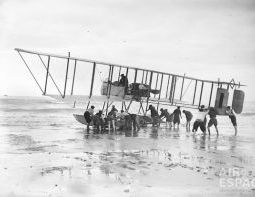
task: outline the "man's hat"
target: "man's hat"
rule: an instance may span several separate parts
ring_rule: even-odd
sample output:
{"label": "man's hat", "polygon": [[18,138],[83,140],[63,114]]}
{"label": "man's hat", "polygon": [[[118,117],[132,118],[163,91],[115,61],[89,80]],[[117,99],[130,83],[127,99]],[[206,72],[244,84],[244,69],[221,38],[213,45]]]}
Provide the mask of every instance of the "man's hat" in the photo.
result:
{"label": "man's hat", "polygon": [[91,108],[94,109],[96,107],[92,105]]}

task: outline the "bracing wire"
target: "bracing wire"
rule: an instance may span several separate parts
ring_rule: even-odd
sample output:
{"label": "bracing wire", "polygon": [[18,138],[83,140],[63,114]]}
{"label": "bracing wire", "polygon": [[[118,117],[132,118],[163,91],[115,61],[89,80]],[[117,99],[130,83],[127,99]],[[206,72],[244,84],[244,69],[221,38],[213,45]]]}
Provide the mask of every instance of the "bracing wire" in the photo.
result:
{"label": "bracing wire", "polygon": [[101,77],[102,71],[101,73],[97,67],[96,68],[97,73],[98,72],[101,82],[103,82],[102,75]]}
{"label": "bracing wire", "polygon": [[182,99],[184,97],[187,92],[187,91],[190,86],[192,82],[192,80],[190,80],[190,82],[184,92],[182,96]]}

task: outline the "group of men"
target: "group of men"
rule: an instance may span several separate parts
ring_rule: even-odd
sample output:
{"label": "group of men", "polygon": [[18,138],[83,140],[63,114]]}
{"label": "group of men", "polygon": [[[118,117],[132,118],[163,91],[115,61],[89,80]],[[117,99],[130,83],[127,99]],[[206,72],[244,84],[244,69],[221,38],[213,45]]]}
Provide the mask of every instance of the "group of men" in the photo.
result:
{"label": "group of men", "polygon": [[86,121],[87,125],[87,132],[89,132],[90,128],[88,127],[92,125],[96,127],[97,132],[98,132],[102,133],[106,131],[107,126],[109,131],[112,127],[112,131],[116,132],[116,125],[118,120],[118,122],[119,130],[123,130],[126,129],[130,130],[134,129],[135,130],[140,130],[138,116],[135,114],[128,113],[123,110],[121,110],[119,114],[118,111],[115,106],[114,104],[107,115],[108,116],[104,116],[103,111],[99,110],[95,115],[94,112],[95,107],[92,105],[91,107],[84,112],[84,117]]}
{"label": "group of men", "polygon": [[[169,113],[167,109],[165,109],[161,108],[160,110],[161,114],[159,115],[157,111],[153,105],[149,105],[148,110],[150,110],[151,113],[152,123],[153,126],[159,126],[161,120],[165,118],[167,127],[169,124],[170,128],[174,127],[174,129],[176,124],[177,126],[177,127],[179,130],[180,120],[182,118],[182,114],[179,106],[172,112],[174,113]],[[189,111],[183,110],[184,115],[185,113],[186,121],[186,126],[187,130],[190,130],[190,121],[191,121],[193,116],[191,112]]]}
{"label": "group of men", "polygon": [[[206,110],[204,105],[201,105],[198,110],[197,118],[194,123],[192,131],[195,132],[200,128],[203,133],[206,134],[206,126],[207,120],[206,116],[209,115],[209,119],[210,117],[207,127],[209,136],[210,134],[210,127],[214,125],[217,135],[219,135],[217,117],[216,119],[217,113],[215,109],[216,108],[210,107],[207,109]],[[233,110],[230,106],[228,106],[226,112],[226,113],[229,117],[231,121],[235,131],[235,135],[237,135],[237,125],[236,116]]]}
{"label": "group of men", "polygon": [[[172,127],[173,125],[174,129],[176,124],[179,130],[180,120],[182,117],[182,113],[185,115],[186,119],[186,130],[190,132],[190,124],[193,117],[193,115],[190,111],[184,110],[183,110],[181,114],[180,106],[177,107],[173,112],[174,113],[169,113],[167,109],[160,108],[161,115],[160,113],[160,116],[154,106],[150,105],[149,106],[148,110],[152,111],[151,112],[152,124],[154,126],[159,126],[160,122],[164,117],[166,121],[166,125]],[[209,109],[205,109],[204,105],[201,105],[198,110],[197,117],[193,125],[192,131],[195,132],[200,128],[203,133],[206,134],[206,124],[207,124],[207,128],[209,136],[210,134],[210,128],[214,125],[217,135],[219,135],[217,117],[216,119],[217,113],[217,111],[212,107],[207,108]],[[228,106],[226,112],[228,114],[231,121],[234,127],[235,131],[235,135],[237,135],[237,125],[236,118],[235,114],[233,110],[230,106]],[[208,125],[206,116],[209,115],[209,120]]]}

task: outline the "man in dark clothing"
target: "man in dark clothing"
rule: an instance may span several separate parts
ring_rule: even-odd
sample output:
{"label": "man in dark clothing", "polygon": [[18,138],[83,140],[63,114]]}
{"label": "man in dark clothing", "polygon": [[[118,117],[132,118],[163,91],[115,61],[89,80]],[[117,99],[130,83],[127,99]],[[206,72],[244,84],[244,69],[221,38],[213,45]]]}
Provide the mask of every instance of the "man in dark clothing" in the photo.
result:
{"label": "man in dark clothing", "polygon": [[167,109],[164,109],[162,108],[160,109],[161,113],[159,117],[162,118],[166,118],[166,127],[169,123],[170,129],[172,126],[173,118],[173,114],[170,115]]}
{"label": "man in dark clothing", "polygon": [[125,93],[127,93],[128,87],[128,81],[127,77],[123,74],[121,74],[121,78],[119,82],[119,86],[121,86],[125,87]]}
{"label": "man in dark clothing", "polygon": [[84,117],[87,123],[87,132],[89,132],[89,127],[92,121],[94,113],[94,108],[96,108],[92,105],[90,109],[86,110],[84,113]]}
{"label": "man in dark clothing", "polygon": [[115,122],[117,118],[117,114],[115,114],[119,111],[115,108],[115,105],[113,105],[109,113],[108,114],[107,118],[108,122],[108,127],[110,132],[110,125],[112,124],[113,129],[114,133],[116,131],[116,127]]}
{"label": "man in dark clothing", "polygon": [[189,131],[190,131],[190,123],[193,117],[193,115],[190,111],[184,110],[183,111],[184,115],[185,113],[186,121],[186,130]]}
{"label": "man in dark clothing", "polygon": [[217,121],[216,117],[217,113],[215,109],[216,108],[210,107],[209,110],[208,114],[210,118],[210,120],[209,120],[207,128],[208,128],[208,133],[210,136],[210,128],[213,124],[214,125],[217,133],[217,135],[219,135],[217,125]]}
{"label": "man in dark clothing", "polygon": [[232,110],[230,106],[228,106],[226,112],[228,114],[231,121],[234,127],[235,131],[235,137],[237,134],[237,125],[236,116],[233,110],[233,108]]}
{"label": "man in dark clothing", "polygon": [[174,113],[174,120],[173,121],[174,127],[175,129],[175,125],[176,123],[178,127],[177,127],[179,130],[180,118],[182,118],[181,113],[180,106],[179,106],[174,110],[173,115]]}
{"label": "man in dark clothing", "polygon": [[151,111],[152,125],[153,126],[157,125],[156,126],[158,125],[158,121],[159,117],[158,113],[154,106],[150,105],[149,106],[149,107],[147,111],[150,110]]}
{"label": "man in dark clothing", "polygon": [[104,130],[104,122],[102,110],[99,110],[99,112],[95,114],[94,119],[93,117],[94,124],[96,127],[98,132],[102,131],[101,132],[101,134]]}

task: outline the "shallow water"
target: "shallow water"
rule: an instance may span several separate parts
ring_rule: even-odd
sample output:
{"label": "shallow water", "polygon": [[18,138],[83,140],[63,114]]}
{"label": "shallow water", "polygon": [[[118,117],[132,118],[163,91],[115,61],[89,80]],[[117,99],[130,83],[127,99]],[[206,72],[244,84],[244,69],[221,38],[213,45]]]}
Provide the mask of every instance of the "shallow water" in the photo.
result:
{"label": "shallow water", "polygon": [[255,187],[222,187],[220,183],[222,169],[242,169],[247,173],[242,173],[239,177],[255,180],[255,158],[254,154],[255,144],[254,126],[255,126],[254,103],[249,103],[249,110],[245,109],[243,114],[238,116],[239,136],[233,136],[234,132],[228,117],[218,117],[220,136],[216,137],[213,128],[210,136],[203,136],[199,131],[195,134],[187,132],[183,126],[178,130],[171,130],[163,125],[159,129],[148,127],[142,129],[138,132],[125,132],[115,135],[111,134],[97,135],[86,133],[84,126],[74,120],[72,113],[82,113],[83,109],[74,109],[69,106],[47,98],[19,97],[6,97],[0,99],[0,175],[1,188],[0,196],[129,196],[217,196],[255,196]]}

